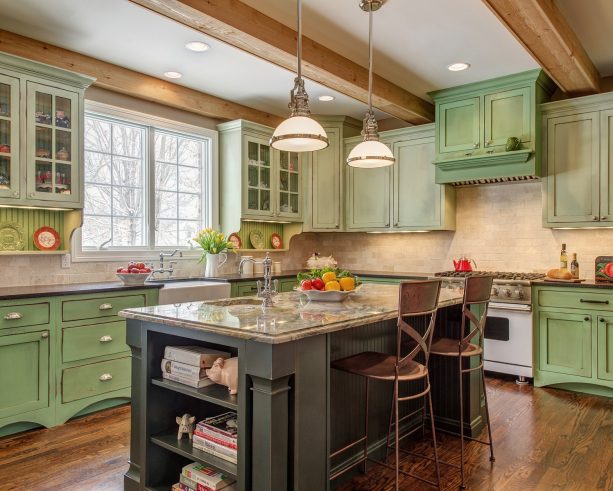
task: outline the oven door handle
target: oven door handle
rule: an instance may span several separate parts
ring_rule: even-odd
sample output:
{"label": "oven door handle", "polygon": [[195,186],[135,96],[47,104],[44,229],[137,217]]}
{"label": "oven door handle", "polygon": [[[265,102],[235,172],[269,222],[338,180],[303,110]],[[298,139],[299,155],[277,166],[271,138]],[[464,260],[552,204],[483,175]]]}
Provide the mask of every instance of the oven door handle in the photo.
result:
{"label": "oven door handle", "polygon": [[489,311],[497,310],[506,311],[520,312],[531,313],[532,309],[531,305],[521,304],[502,303],[490,302],[489,307]]}

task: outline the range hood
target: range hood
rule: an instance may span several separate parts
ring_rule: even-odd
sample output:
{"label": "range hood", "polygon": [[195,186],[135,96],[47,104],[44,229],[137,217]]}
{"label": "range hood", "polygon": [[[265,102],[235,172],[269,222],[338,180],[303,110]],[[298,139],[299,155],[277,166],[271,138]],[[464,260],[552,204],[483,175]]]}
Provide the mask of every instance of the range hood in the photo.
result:
{"label": "range hood", "polygon": [[441,184],[450,184],[455,186],[481,184],[532,180],[540,178],[540,164],[534,151],[530,149],[507,151],[474,156],[466,156],[458,158],[435,161],[435,182]]}

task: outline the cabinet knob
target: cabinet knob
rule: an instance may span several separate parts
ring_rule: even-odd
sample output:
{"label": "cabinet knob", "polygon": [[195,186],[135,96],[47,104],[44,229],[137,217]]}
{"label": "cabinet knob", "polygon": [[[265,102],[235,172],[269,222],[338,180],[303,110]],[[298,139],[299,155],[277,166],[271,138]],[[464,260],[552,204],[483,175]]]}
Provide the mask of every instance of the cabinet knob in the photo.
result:
{"label": "cabinet knob", "polygon": [[480,147],[480,143],[479,142],[475,142],[473,145],[474,150],[475,149],[478,149]]}
{"label": "cabinet knob", "polygon": [[112,380],[113,377],[112,376],[110,373],[104,373],[106,374],[102,374],[99,378],[100,381],[104,382]]}
{"label": "cabinet knob", "polygon": [[467,152],[469,153],[465,153],[464,156],[471,156],[474,154],[471,152]]}
{"label": "cabinet knob", "polygon": [[4,320],[18,320],[22,318],[22,314],[18,312],[9,312],[4,316]]}
{"label": "cabinet knob", "polygon": [[45,339],[49,337],[49,332],[47,331],[43,331],[41,334],[41,338]]}
{"label": "cabinet knob", "polygon": [[591,319],[589,318],[591,317],[588,316],[584,317],[585,322],[586,321],[589,321]]}
{"label": "cabinet knob", "polygon": [[19,192],[18,191],[14,191],[12,194],[13,197],[17,197],[19,196]]}
{"label": "cabinet knob", "polygon": [[99,310],[103,311],[110,310],[114,307],[111,306],[113,305],[109,303],[104,303],[99,306]]}
{"label": "cabinet knob", "polygon": [[488,140],[486,141],[484,146],[486,147],[490,147],[490,146],[493,142],[493,140]]}
{"label": "cabinet knob", "polygon": [[605,221],[607,220],[607,216],[601,216],[600,219],[601,221]]}
{"label": "cabinet knob", "polygon": [[592,221],[598,221],[599,217],[598,219],[598,216],[592,216]]}
{"label": "cabinet knob", "polygon": [[388,227],[390,226],[390,222],[387,222],[385,226]]}
{"label": "cabinet knob", "polygon": [[32,192],[28,194],[29,198],[33,198],[35,197],[35,193],[33,192]]}
{"label": "cabinet knob", "polygon": [[338,229],[339,228],[339,224],[337,224],[339,223],[335,224],[335,228]]}
{"label": "cabinet knob", "polygon": [[599,322],[604,323],[605,321],[605,319],[604,318],[600,318],[599,321]]}
{"label": "cabinet knob", "polygon": [[113,340],[113,338],[109,335],[105,335],[101,337],[99,341],[101,342],[99,343],[105,343],[112,342]]}

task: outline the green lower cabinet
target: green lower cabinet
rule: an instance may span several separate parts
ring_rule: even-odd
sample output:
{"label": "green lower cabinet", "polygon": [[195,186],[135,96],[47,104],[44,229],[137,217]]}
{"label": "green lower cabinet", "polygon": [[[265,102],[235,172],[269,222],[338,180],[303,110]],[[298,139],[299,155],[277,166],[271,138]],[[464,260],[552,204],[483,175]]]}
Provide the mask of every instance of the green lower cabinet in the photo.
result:
{"label": "green lower cabinet", "polygon": [[[257,294],[257,281],[246,281],[244,282],[233,282],[231,285],[231,297],[253,296]],[[297,279],[293,277],[288,278],[278,278],[278,290],[280,293],[287,292],[291,292],[298,283]],[[273,275],[273,280],[275,279]]]}
{"label": "green lower cabinet", "polygon": [[597,375],[598,379],[609,381],[613,381],[613,316],[599,316],[596,329],[597,329],[597,342],[598,346],[597,359]]}

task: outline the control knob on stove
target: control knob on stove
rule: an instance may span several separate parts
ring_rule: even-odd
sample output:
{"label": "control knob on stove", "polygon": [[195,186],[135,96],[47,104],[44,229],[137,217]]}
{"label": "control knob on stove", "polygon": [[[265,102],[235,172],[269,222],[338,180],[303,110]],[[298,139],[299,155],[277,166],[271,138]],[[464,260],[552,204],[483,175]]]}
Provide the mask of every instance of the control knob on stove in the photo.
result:
{"label": "control knob on stove", "polygon": [[499,294],[499,292],[498,288],[494,287],[493,286],[491,293],[492,296],[498,296]]}
{"label": "control knob on stove", "polygon": [[510,298],[512,295],[511,289],[507,288],[502,291],[505,296]]}
{"label": "control knob on stove", "polygon": [[520,300],[524,298],[524,292],[519,288],[517,288],[514,293],[516,297],[516,298],[520,299]]}

